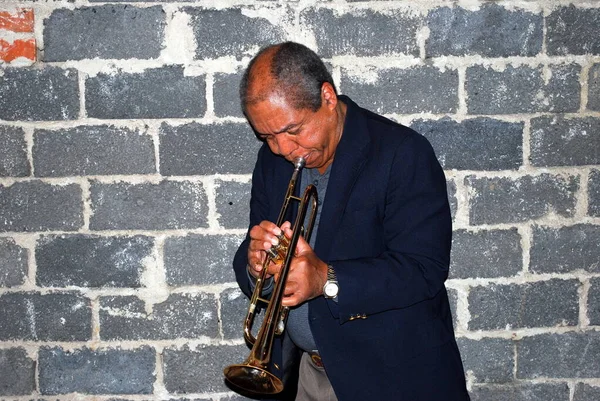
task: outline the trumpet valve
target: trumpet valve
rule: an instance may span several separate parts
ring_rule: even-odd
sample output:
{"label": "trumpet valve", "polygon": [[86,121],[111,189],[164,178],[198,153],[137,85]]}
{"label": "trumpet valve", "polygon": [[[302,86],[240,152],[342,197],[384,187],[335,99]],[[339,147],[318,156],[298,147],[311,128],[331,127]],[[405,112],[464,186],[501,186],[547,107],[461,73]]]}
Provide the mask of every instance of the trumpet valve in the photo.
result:
{"label": "trumpet valve", "polygon": [[278,241],[278,245],[273,245],[270,249],[266,251],[271,259],[272,262],[276,264],[281,264],[284,262],[285,258],[289,245],[289,239],[282,233],[277,237]]}

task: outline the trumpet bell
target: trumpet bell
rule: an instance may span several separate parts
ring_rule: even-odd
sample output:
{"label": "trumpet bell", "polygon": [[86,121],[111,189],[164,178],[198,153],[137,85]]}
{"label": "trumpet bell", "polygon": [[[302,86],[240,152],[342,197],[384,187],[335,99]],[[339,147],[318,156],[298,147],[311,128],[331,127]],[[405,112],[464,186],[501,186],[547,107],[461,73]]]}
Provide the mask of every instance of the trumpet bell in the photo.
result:
{"label": "trumpet bell", "polygon": [[236,365],[230,365],[223,370],[227,381],[236,387],[252,393],[273,395],[281,392],[284,386],[281,380],[267,370],[247,364],[240,364]]}

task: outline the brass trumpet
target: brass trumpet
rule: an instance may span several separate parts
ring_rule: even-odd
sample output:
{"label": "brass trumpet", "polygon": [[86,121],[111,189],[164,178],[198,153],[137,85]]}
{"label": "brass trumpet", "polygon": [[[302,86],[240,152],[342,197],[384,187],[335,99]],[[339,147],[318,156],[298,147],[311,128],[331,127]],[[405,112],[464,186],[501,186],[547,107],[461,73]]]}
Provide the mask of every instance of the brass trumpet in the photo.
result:
{"label": "brass trumpet", "polygon": [[[289,240],[282,232],[279,238],[279,244],[271,248],[267,253],[260,276],[257,278],[256,285],[251,297],[248,312],[244,322],[244,338],[252,347],[250,354],[243,363],[227,366],[224,370],[225,379],[237,388],[256,394],[277,394],[283,390],[283,382],[276,376],[268,370],[274,337],[282,334],[284,330],[289,308],[282,305],[284,290],[291,263],[299,237],[303,235],[308,242],[315,222],[318,202],[317,192],[314,185],[308,185],[301,198],[294,196],[298,176],[306,161],[302,158],[297,158],[294,163],[295,168],[289,183],[286,195],[276,224],[279,228],[285,221],[292,200],[300,202],[296,218],[292,227],[293,233]],[[279,276],[274,285],[270,299],[266,299],[262,297],[263,288],[266,282],[267,266],[271,263],[282,264]],[[265,314],[263,322],[256,337],[252,335],[251,330],[256,316],[259,311],[258,301],[268,305]],[[310,202],[311,210],[306,229],[304,227]]]}

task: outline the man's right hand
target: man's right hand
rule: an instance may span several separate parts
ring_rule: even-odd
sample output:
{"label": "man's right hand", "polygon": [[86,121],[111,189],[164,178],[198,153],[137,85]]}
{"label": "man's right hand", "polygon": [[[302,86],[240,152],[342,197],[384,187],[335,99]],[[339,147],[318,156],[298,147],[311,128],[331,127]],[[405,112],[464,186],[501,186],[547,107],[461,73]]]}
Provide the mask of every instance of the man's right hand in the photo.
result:
{"label": "man's right hand", "polygon": [[[273,223],[269,221],[263,221],[259,224],[252,227],[249,233],[250,237],[250,241],[248,249],[248,270],[254,277],[258,277],[262,270],[263,264],[267,256],[265,251],[269,249],[273,246],[279,243],[278,237],[283,231]],[[280,266],[271,263],[268,269],[267,278],[275,274],[279,271]]]}

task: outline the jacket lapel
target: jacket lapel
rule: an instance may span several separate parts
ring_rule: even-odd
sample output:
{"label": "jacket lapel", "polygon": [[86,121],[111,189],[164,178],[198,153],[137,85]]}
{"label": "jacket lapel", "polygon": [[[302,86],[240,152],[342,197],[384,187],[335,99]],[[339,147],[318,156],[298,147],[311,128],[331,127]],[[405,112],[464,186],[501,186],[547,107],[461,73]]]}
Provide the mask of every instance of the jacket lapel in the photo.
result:
{"label": "jacket lapel", "polygon": [[325,199],[322,209],[315,247],[315,251],[321,259],[327,261],[330,249],[336,233],[340,224],[351,192],[357,179],[367,160],[368,145],[370,141],[366,121],[359,107],[346,96],[339,97],[348,107],[342,137],[335,153]]}

